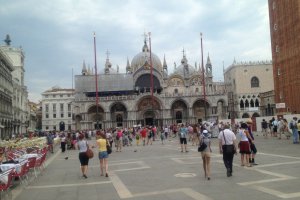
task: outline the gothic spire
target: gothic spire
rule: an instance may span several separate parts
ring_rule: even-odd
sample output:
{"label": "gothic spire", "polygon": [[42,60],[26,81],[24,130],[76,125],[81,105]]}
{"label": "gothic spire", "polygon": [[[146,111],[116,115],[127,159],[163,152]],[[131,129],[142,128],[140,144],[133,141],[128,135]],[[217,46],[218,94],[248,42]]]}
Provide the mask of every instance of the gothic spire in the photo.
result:
{"label": "gothic spire", "polygon": [[85,59],[83,62],[82,73],[82,75],[87,75],[87,70],[85,62]]}
{"label": "gothic spire", "polygon": [[128,57],[127,58],[126,72],[128,73],[131,73],[132,71]]}

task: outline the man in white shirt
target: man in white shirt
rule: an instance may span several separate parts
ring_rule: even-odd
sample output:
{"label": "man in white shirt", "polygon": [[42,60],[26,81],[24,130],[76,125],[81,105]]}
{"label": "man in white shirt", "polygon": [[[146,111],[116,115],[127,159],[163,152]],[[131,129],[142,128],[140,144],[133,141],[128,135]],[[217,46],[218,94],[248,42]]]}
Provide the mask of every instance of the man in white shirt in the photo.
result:
{"label": "man in white shirt", "polygon": [[234,154],[236,154],[237,150],[236,141],[236,137],[234,133],[230,130],[228,125],[226,123],[224,126],[224,130],[220,132],[218,137],[219,141],[219,149],[221,154],[223,154],[223,158],[224,164],[227,170],[227,177],[233,176],[232,175],[232,166]]}

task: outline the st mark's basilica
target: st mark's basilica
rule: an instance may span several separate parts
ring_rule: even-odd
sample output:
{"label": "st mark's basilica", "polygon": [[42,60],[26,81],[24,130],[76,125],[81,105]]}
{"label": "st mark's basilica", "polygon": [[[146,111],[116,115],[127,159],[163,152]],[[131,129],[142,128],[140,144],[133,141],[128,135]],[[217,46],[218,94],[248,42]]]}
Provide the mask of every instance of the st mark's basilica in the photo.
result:
{"label": "st mark's basilica", "polygon": [[[163,59],[163,64],[158,56],[151,52],[145,39],[140,53],[134,56],[131,63],[127,58],[126,73],[119,73],[118,65],[114,70],[108,56],[105,65],[104,72],[97,73],[98,93],[96,94],[95,74],[88,69],[85,63],[83,63],[81,75],[75,75],[75,98],[73,107],[75,115],[75,129],[94,129],[97,125],[101,128],[126,127],[132,127],[138,125],[154,125],[159,126],[168,125],[176,123],[198,123],[207,120],[213,121],[228,118],[227,106],[228,104],[226,89],[224,82],[213,82],[212,67],[209,55],[206,60],[203,74],[201,67],[196,65],[194,66],[190,65],[184,52],[179,66],[174,65],[174,71],[169,74],[165,56]],[[151,89],[151,65],[152,63],[153,85],[153,100]],[[205,96],[203,90],[203,83],[205,83]],[[205,82],[202,80],[204,73]],[[98,104],[96,101],[97,94],[98,96]]]}

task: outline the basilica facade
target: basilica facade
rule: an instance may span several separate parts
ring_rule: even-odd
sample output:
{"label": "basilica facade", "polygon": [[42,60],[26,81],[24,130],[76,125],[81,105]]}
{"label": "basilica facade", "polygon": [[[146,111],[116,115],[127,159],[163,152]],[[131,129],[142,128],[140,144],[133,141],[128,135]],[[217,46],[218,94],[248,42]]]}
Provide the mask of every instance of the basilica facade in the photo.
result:
{"label": "basilica facade", "polygon": [[158,56],[150,52],[146,39],[140,53],[134,56],[131,62],[127,59],[126,72],[120,73],[118,67],[113,68],[108,56],[105,65],[104,72],[95,74],[83,63],[81,75],[75,75],[75,87],[73,107],[74,121],[72,129],[88,129],[101,128],[132,127],[138,125],[154,125],[159,126],[168,125],[176,123],[199,123],[203,121],[213,121],[228,118],[227,107],[228,103],[224,82],[213,82],[212,65],[209,56],[207,57],[203,72],[201,67],[190,65],[184,52],[179,66],[174,65],[174,69],[172,73],[168,73],[169,70],[164,56],[162,63]]}

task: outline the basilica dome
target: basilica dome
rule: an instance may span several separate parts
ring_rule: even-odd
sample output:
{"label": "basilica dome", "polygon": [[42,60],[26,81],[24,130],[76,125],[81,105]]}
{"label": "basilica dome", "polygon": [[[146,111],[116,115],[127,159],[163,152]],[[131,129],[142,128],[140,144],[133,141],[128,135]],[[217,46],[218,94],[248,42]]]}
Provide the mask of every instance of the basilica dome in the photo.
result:
{"label": "basilica dome", "polygon": [[[142,51],[135,56],[133,58],[131,64],[133,74],[134,73],[142,67],[144,67],[144,69],[150,69],[150,51],[147,45],[146,41],[145,40],[144,45]],[[162,65],[160,60],[159,57],[152,52],[151,54],[152,60],[152,64],[153,68],[157,70],[158,72],[162,72]]]}
{"label": "basilica dome", "polygon": [[197,73],[197,71],[194,66],[189,65],[185,55],[184,55],[181,61],[181,64],[175,68],[173,74],[175,74],[179,75],[183,77],[195,75],[193,74]]}

